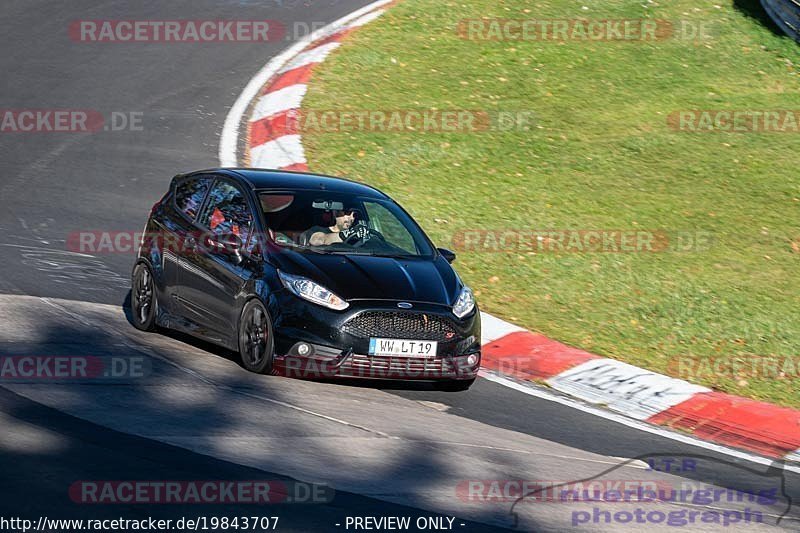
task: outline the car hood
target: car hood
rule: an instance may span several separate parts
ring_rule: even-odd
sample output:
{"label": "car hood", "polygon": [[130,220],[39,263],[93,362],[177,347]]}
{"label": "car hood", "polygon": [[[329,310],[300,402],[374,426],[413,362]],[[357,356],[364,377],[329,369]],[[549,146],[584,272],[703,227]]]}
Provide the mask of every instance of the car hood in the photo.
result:
{"label": "car hood", "polygon": [[363,255],[320,254],[285,251],[275,257],[278,268],[288,273],[306,277],[321,284],[346,300],[357,299],[383,299],[430,303],[451,306],[461,288],[461,282],[448,262],[439,255],[435,259],[382,257]]}

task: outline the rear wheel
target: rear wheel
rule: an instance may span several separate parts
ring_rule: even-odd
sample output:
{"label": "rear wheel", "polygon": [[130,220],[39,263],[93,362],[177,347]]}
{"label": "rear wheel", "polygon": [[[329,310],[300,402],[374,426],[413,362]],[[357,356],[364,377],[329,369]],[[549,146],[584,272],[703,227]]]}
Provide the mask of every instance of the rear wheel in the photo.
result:
{"label": "rear wheel", "polygon": [[145,263],[138,263],[135,268],[132,276],[131,295],[131,300],[132,322],[135,327],[143,331],[154,331],[156,328],[156,322],[157,302],[154,281],[150,268]]}
{"label": "rear wheel", "polygon": [[248,370],[257,373],[271,373],[273,367],[274,353],[274,344],[272,324],[268,313],[263,304],[258,299],[253,299],[246,304],[243,310],[239,325],[239,338],[238,342],[240,355],[243,366]]}

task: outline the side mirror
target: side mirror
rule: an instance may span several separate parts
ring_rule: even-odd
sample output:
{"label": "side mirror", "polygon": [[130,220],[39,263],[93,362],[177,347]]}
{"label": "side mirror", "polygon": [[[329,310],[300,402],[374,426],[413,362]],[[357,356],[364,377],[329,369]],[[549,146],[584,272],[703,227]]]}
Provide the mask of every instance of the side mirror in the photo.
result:
{"label": "side mirror", "polygon": [[241,250],[243,246],[243,242],[239,236],[231,233],[219,235],[209,235],[206,239],[206,246],[211,253],[232,257],[238,265],[242,260]]}
{"label": "side mirror", "polygon": [[437,248],[437,251],[449,262],[447,263],[452,263],[454,262],[456,258],[456,253],[448,249],[442,248]]}

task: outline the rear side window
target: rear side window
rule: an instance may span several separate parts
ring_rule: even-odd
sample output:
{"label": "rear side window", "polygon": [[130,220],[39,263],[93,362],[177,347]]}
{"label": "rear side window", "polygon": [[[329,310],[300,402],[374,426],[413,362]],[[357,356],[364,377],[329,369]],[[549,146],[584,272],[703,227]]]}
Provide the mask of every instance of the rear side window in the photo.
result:
{"label": "rear side window", "polygon": [[240,237],[243,243],[247,243],[248,238],[252,228],[254,218],[246,199],[242,192],[232,185],[224,181],[218,181],[211,190],[206,207],[198,220],[198,224],[208,228],[215,234],[222,235],[231,233]]}
{"label": "rear side window", "polygon": [[204,178],[191,178],[181,182],[176,188],[175,202],[178,209],[193,221],[212,182],[211,178],[206,177]]}

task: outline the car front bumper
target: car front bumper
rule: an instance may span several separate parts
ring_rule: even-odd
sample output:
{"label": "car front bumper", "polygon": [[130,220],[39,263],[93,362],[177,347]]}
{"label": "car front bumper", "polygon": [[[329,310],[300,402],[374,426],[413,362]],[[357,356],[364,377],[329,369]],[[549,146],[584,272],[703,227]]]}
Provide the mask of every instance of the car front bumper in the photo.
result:
{"label": "car front bumper", "polygon": [[[470,380],[475,378],[480,367],[480,316],[477,310],[462,319],[457,319],[448,307],[432,304],[413,302],[413,310],[400,309],[395,301],[377,300],[353,300],[345,311],[334,311],[305,301],[285,291],[275,294],[273,313],[276,356],[274,367],[276,371],[289,377],[312,379],[343,377],[350,378],[405,380]],[[369,355],[369,341],[373,337],[418,340],[436,340],[438,345],[435,357]]]}

